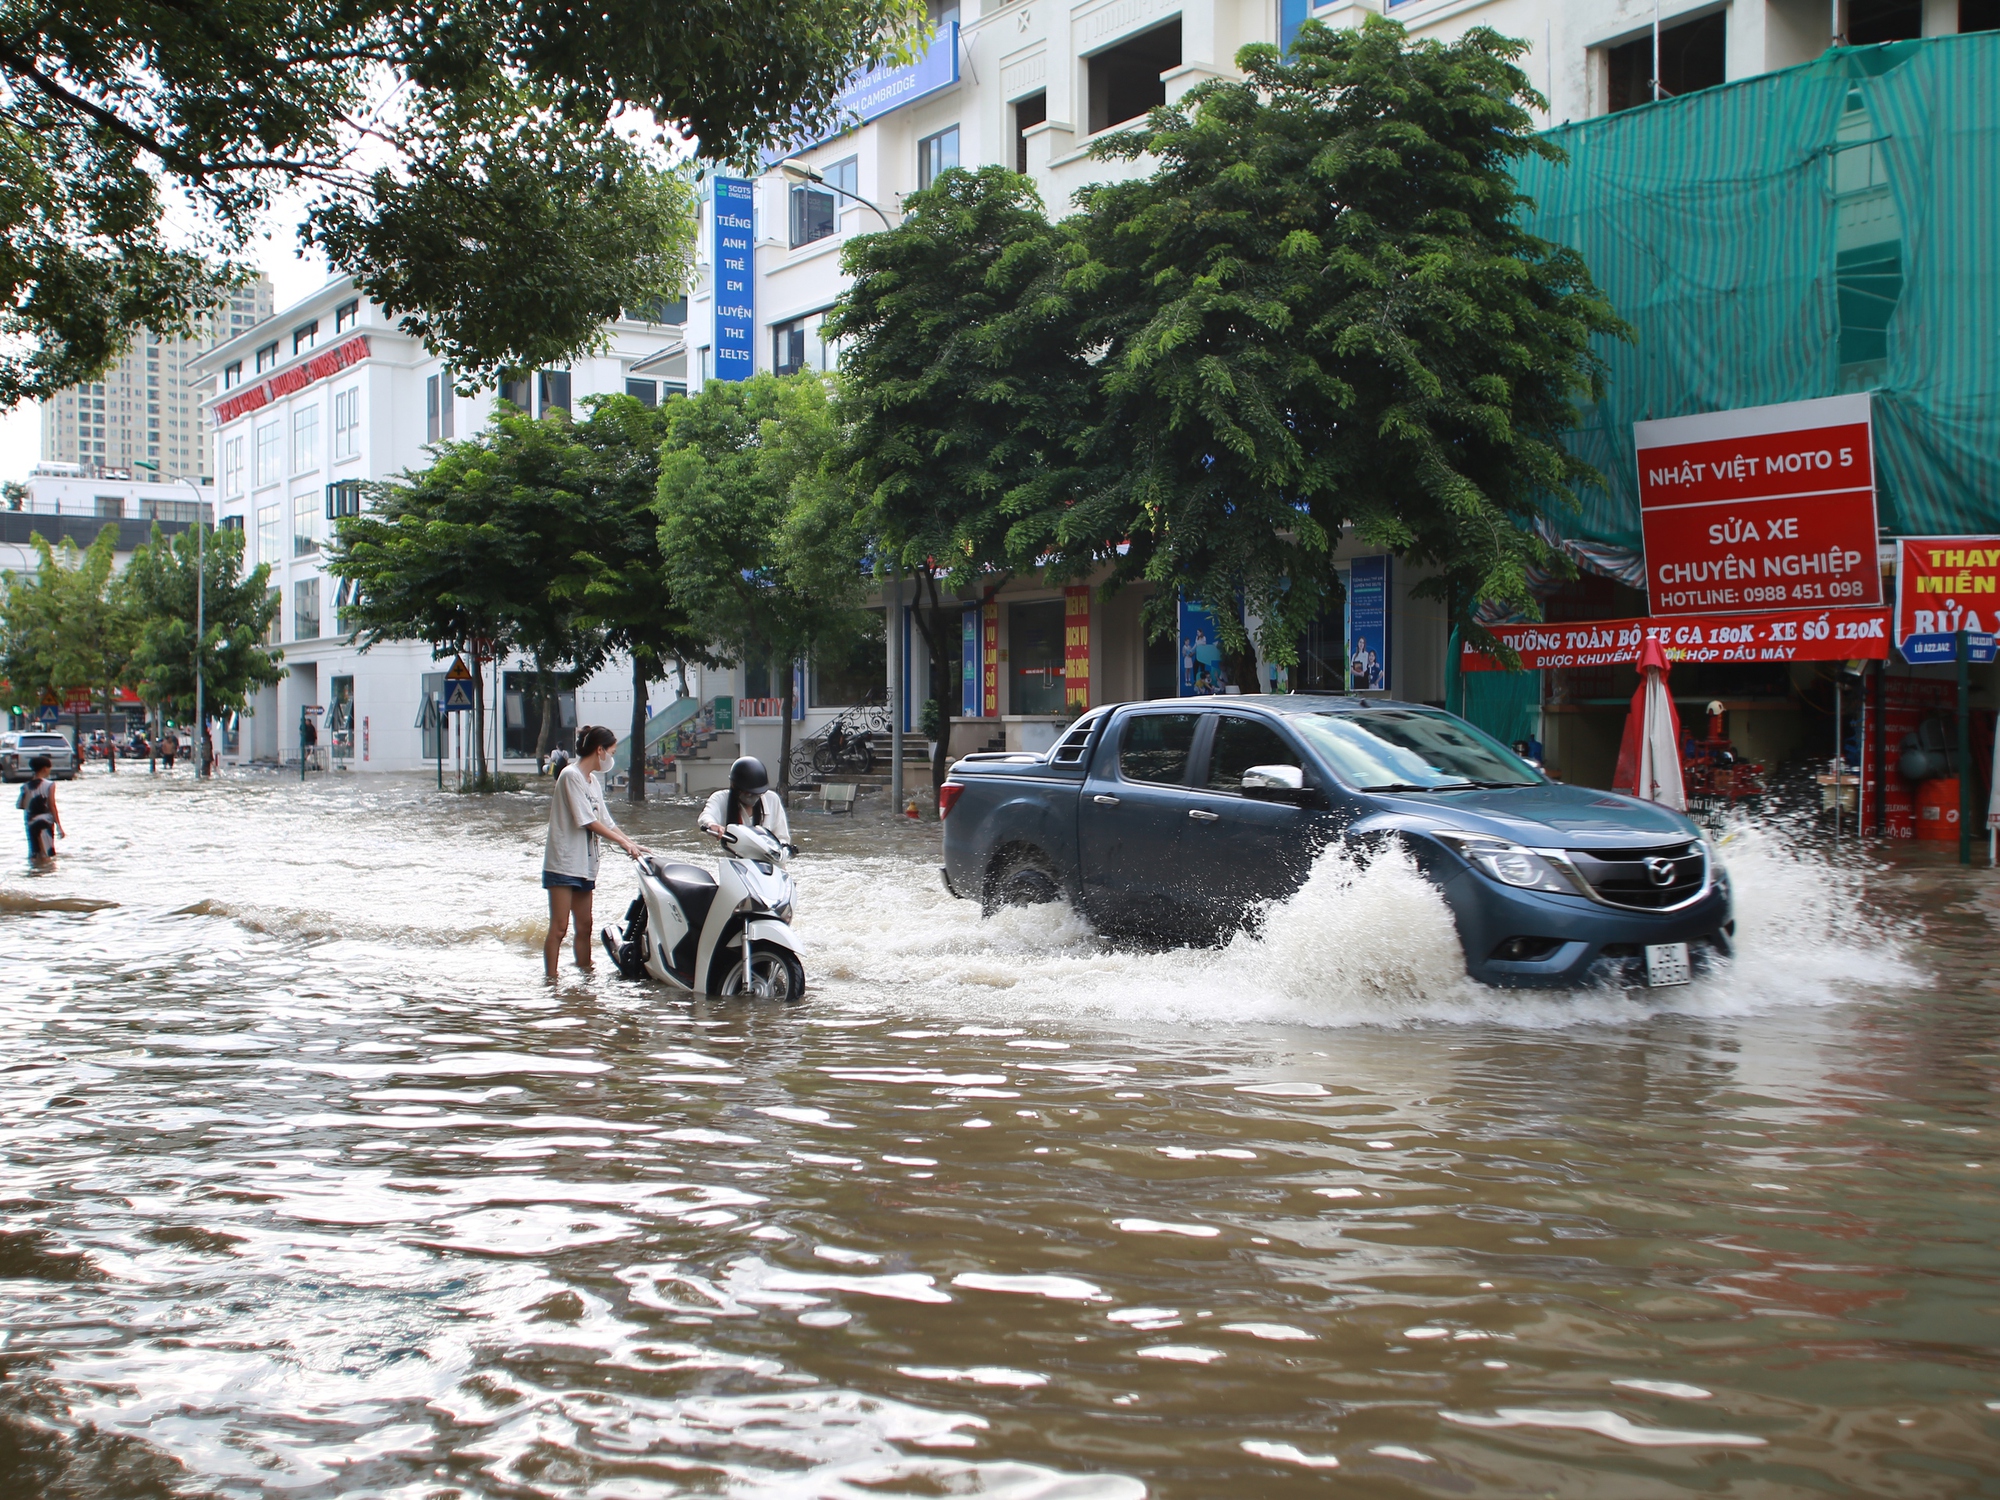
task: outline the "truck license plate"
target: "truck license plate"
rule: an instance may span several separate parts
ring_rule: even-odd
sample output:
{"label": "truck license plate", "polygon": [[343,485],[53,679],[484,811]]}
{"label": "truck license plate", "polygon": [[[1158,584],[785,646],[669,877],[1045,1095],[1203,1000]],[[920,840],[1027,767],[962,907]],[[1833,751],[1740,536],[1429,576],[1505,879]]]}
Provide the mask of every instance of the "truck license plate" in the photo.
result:
{"label": "truck license plate", "polygon": [[1645,953],[1648,986],[1655,987],[1683,985],[1691,982],[1691,974],[1688,945],[1684,942],[1646,946]]}

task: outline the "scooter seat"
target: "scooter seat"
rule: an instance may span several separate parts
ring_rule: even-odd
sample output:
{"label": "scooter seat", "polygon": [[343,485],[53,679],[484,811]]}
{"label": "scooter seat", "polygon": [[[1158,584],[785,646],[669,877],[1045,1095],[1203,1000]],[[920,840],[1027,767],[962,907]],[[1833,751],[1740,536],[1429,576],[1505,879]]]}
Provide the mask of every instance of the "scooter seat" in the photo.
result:
{"label": "scooter seat", "polygon": [[651,871],[664,883],[678,894],[688,894],[696,892],[713,892],[718,885],[714,875],[704,868],[687,863],[652,861]]}

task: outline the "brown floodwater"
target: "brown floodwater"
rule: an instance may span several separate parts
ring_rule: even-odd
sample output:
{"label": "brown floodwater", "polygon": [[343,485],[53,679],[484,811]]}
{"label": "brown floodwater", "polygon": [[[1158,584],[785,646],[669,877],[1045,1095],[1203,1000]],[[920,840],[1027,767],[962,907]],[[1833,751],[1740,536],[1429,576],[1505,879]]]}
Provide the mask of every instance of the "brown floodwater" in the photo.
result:
{"label": "brown floodwater", "polygon": [[[1730,838],[1743,952],[1729,973],[1677,991],[1521,997],[1469,986],[1442,906],[1405,865],[1324,859],[1306,889],[1225,949],[1143,953],[1107,947],[1056,907],[981,918],[938,885],[937,829],[801,815],[796,870],[810,990],[803,1005],[681,1001],[608,971],[541,981],[540,796],[457,797],[408,778],[166,780],[128,769],[61,789],[70,838],[53,873],[0,873],[0,1495],[1005,1497],[1020,1500],[1243,1496],[1956,1496],[2000,1493],[2000,1205],[1996,1200],[2000,878],[1926,850],[1826,856],[1754,827]],[[655,803],[628,819],[653,844],[696,853],[690,804]],[[633,876],[608,854],[599,915],[623,909]]]}

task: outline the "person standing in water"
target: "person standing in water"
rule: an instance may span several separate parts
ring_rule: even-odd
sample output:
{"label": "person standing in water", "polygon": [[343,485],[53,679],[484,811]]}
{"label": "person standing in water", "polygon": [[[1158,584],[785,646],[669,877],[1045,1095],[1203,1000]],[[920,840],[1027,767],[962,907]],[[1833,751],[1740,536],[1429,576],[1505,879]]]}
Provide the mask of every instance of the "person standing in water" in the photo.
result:
{"label": "person standing in water", "polygon": [[548,979],[556,978],[563,940],[573,921],[575,927],[574,948],[578,968],[592,970],[594,892],[599,864],[599,839],[610,839],[636,860],[647,852],[615,826],[605,801],[600,775],[610,767],[617,736],[607,727],[592,726],[579,729],[576,758],[560,770],[552,796],[542,881],[549,898],[550,921],[544,944],[545,969]]}
{"label": "person standing in water", "polygon": [[52,861],[55,853],[55,840],[58,835],[66,837],[56,803],[51,756],[39,755],[31,760],[31,778],[18,797],[16,806],[24,812],[30,859],[37,864]]}
{"label": "person standing in water", "polygon": [[721,840],[730,824],[758,826],[770,829],[780,844],[790,847],[791,841],[788,819],[782,800],[769,787],[768,774],[760,760],[746,756],[736,760],[731,767],[729,787],[718,790],[710,797],[698,819],[701,832]]}

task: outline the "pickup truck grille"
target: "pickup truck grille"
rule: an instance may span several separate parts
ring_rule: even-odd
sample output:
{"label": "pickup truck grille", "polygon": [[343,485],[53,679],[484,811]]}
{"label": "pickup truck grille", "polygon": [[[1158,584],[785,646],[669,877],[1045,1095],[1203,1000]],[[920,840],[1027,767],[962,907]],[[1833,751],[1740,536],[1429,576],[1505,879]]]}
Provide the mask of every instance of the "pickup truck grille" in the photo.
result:
{"label": "pickup truck grille", "polygon": [[1672,908],[1693,898],[1702,888],[1707,875],[1705,855],[1699,842],[1684,841],[1652,848],[1566,851],[1571,862],[1603,902],[1642,911]]}

